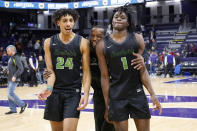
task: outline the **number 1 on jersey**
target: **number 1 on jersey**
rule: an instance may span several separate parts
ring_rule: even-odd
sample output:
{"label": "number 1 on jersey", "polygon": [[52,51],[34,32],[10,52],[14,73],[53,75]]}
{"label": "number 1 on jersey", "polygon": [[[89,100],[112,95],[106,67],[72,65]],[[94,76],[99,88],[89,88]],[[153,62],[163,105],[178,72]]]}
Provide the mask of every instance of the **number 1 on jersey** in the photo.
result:
{"label": "number 1 on jersey", "polygon": [[128,66],[126,57],[121,57],[121,60],[123,65],[123,69],[126,70],[128,69]]}

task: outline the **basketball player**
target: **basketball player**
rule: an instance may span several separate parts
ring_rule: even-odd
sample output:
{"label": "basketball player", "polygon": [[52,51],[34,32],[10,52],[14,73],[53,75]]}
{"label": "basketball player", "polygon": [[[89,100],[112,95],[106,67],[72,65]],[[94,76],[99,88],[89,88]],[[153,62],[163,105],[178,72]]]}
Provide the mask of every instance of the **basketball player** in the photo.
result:
{"label": "basketball player", "polygon": [[[49,120],[53,131],[76,131],[80,112],[80,110],[83,110],[86,106],[88,102],[89,93],[91,78],[89,63],[89,54],[90,52],[88,40],[87,40],[80,36],[76,34],[72,31],[75,23],[79,16],[75,10],[69,9],[60,9],[53,13],[53,18],[55,23],[60,29],[60,33],[49,38],[45,40],[44,44],[45,58],[47,69],[52,72],[52,73],[48,79],[47,82],[48,87],[44,91],[39,94],[39,99],[44,100],[47,98],[46,102],[46,106],[44,114],[44,119]],[[81,98],[81,88],[83,82],[84,93],[84,97]],[[81,61],[82,59],[82,64],[83,78],[80,77],[81,71]],[[80,82],[82,78],[82,83]]]}
{"label": "basketball player", "polygon": [[[134,26],[131,17],[131,13],[128,5],[126,5],[115,9],[112,15],[110,22],[112,30],[112,34],[108,35],[98,43],[96,50],[98,58],[100,70],[101,70],[101,81],[106,108],[105,118],[112,121],[116,131],[128,131],[128,120],[129,116],[134,119],[136,126],[138,131],[150,131],[150,115],[149,108],[145,94],[142,86],[142,82],[150,94],[152,100],[154,105],[155,105],[154,110],[159,109],[161,114],[161,106],[151,86],[150,80],[144,64],[144,66],[139,65],[136,67],[130,66],[131,60],[133,65],[139,62],[140,55],[144,49],[144,42],[142,36],[134,33]],[[110,86],[109,83],[109,75],[110,77]],[[133,60],[136,58],[137,56],[137,60]],[[107,108],[109,103],[109,109]]]}
{"label": "basketball player", "polygon": [[92,79],[91,85],[94,90],[93,98],[94,104],[94,111],[95,127],[95,131],[113,131],[115,130],[112,124],[108,123],[104,118],[105,110],[105,103],[102,91],[100,77],[100,70],[98,64],[98,62],[96,54],[96,48],[95,50],[98,41],[103,38],[105,33],[104,29],[98,26],[96,26],[92,28],[90,36],[90,64]]}
{"label": "basketball player", "polygon": [[[90,59],[90,66],[92,74],[92,79],[91,86],[93,87],[94,91],[93,99],[94,103],[94,110],[95,126],[95,130],[98,131],[113,131],[115,130],[112,124],[110,124],[104,119],[105,109],[105,103],[102,91],[100,77],[100,70],[98,66],[98,62],[95,50],[98,41],[102,39],[105,33],[103,32],[105,32],[103,28],[98,26],[96,26],[92,28],[90,36]],[[47,79],[50,77],[51,73],[49,70],[45,70],[44,75],[45,79]],[[142,59],[144,58],[139,58],[136,60],[138,63],[139,64],[135,66],[137,67],[140,64],[142,65],[142,62],[140,63],[139,62],[144,60]]]}

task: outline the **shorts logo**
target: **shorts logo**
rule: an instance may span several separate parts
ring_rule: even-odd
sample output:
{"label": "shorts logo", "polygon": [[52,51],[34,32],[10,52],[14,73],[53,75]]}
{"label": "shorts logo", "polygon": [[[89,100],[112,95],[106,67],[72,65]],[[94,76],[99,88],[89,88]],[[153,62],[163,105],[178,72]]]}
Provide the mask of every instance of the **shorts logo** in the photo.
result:
{"label": "shorts logo", "polygon": [[114,45],[111,45],[106,48],[110,48]]}
{"label": "shorts logo", "polygon": [[141,92],[142,90],[143,89],[139,88],[135,91],[137,91],[137,93]]}

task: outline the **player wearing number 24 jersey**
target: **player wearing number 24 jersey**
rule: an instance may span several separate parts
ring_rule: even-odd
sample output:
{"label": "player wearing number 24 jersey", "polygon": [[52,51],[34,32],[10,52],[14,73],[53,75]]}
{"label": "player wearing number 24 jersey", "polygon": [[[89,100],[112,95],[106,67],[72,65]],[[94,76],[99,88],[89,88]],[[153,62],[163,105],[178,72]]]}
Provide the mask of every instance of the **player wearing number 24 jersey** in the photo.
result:
{"label": "player wearing number 24 jersey", "polygon": [[[89,92],[91,80],[90,66],[89,45],[89,41],[80,36],[74,33],[72,30],[76,21],[79,17],[77,11],[70,9],[60,9],[54,12],[53,17],[55,23],[60,29],[60,33],[49,38],[45,40],[44,45],[45,57],[45,61],[47,66],[47,70],[51,71],[52,74],[50,76],[47,80],[47,88],[45,89],[38,95],[39,99],[43,100],[47,99],[46,101],[46,105],[44,113],[44,119],[49,120],[51,125],[52,130],[63,131],[61,130],[76,131],[77,127],[80,111],[84,109],[88,103]],[[84,91],[84,95],[81,99],[81,92],[82,82],[83,84]]]}

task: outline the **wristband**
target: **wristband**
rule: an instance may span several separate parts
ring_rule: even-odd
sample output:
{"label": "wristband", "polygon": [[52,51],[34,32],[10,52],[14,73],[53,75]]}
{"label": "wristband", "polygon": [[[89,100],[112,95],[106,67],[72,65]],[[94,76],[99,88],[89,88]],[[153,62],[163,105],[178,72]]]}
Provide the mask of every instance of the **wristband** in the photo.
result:
{"label": "wristband", "polygon": [[53,87],[49,85],[48,86],[46,90],[52,92],[53,91]]}

